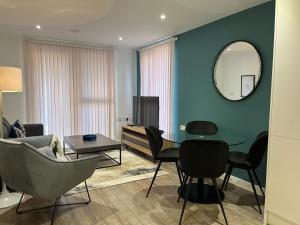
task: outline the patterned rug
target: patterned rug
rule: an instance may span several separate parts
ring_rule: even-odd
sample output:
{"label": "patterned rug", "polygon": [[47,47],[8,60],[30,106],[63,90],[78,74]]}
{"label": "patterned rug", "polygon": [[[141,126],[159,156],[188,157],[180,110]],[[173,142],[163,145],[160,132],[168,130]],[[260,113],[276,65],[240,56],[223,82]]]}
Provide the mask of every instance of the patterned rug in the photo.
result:
{"label": "patterned rug", "polygon": [[[157,165],[127,150],[122,150],[122,165],[112,167],[97,169],[91,177],[87,181],[87,183],[89,190],[112,186],[126,183],[144,179],[152,178],[156,169]],[[85,191],[85,186],[83,182],[81,184],[69,191],[67,195],[81,192]],[[102,155],[103,159],[98,164],[99,167],[104,165],[111,164],[111,160],[103,154]],[[118,161],[119,151],[106,152],[106,154]],[[160,176],[169,174],[167,171],[160,170],[157,176]]]}

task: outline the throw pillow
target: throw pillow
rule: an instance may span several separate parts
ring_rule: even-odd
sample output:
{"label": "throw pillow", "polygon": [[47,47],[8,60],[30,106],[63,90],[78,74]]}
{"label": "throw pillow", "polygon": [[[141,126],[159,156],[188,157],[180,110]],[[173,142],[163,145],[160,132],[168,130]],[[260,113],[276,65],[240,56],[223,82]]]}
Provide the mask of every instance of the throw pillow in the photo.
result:
{"label": "throw pillow", "polygon": [[13,125],[9,135],[10,138],[19,138],[26,137],[24,133],[18,128],[14,126]]}
{"label": "throw pillow", "polygon": [[26,137],[26,130],[24,126],[21,122],[22,121],[18,120],[12,125],[15,127],[21,130]]}

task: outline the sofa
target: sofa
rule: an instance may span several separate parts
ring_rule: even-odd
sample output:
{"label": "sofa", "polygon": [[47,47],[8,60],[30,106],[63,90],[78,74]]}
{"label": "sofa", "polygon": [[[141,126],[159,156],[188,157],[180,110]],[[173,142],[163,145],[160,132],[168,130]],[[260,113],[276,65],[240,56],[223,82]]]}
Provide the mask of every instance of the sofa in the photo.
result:
{"label": "sofa", "polygon": [[[38,136],[43,136],[44,134],[44,129],[43,124],[24,124],[24,126],[26,130],[26,135],[27,137]],[[11,129],[11,125],[6,118],[3,117],[3,137],[4,139],[8,139],[9,137],[9,133]]]}

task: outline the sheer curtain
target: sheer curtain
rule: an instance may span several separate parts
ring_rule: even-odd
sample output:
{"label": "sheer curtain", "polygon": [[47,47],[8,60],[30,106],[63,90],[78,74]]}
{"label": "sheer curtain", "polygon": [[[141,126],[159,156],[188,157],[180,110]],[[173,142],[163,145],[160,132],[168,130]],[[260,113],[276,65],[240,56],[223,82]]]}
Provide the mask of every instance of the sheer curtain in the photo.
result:
{"label": "sheer curtain", "polygon": [[95,133],[101,133],[110,137],[114,137],[115,127],[115,96],[114,51],[111,49],[105,49],[87,48],[53,44],[49,44],[26,41],[24,45],[27,109],[27,116],[28,122],[39,122],[44,124],[46,133],[56,134],[61,138],[67,135]]}
{"label": "sheer curtain", "polygon": [[174,73],[173,69],[174,65],[174,46],[175,40],[171,40],[167,42],[162,43],[157,46],[152,47],[148,47],[140,50],[140,65],[141,87],[141,96],[159,96],[160,101],[159,120],[160,129],[167,131],[172,131],[173,125],[173,81]]}

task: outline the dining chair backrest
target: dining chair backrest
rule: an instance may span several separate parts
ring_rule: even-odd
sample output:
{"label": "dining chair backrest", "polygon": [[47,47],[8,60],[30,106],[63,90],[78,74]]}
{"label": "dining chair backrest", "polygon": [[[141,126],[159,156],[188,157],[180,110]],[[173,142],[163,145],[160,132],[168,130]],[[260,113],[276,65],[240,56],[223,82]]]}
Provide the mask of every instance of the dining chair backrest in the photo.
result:
{"label": "dining chair backrest", "polygon": [[253,168],[257,168],[261,162],[266,151],[267,151],[268,143],[268,134],[267,132],[262,134],[259,134],[250,148],[250,150],[248,156],[248,160]]}
{"label": "dining chair backrest", "polygon": [[153,126],[148,126],[150,127],[145,128],[146,132],[150,147],[153,159],[156,160],[157,160],[157,156],[161,149],[163,145],[163,140],[161,136],[160,130],[157,128]]}
{"label": "dining chair backrest", "polygon": [[179,154],[180,161],[183,172],[187,175],[192,177],[205,178],[216,178],[222,175],[225,171],[226,166],[228,161],[229,149],[228,144],[222,141],[204,140],[187,140],[182,143],[180,147]]}
{"label": "dining chair backrest", "polygon": [[256,136],[256,140],[265,135],[268,135],[268,131],[266,130],[261,132]]}
{"label": "dining chair backrest", "polygon": [[191,121],[186,125],[186,129],[185,129],[187,133],[191,134],[206,135],[211,135],[216,134],[218,130],[216,124],[212,122],[208,121]]}

